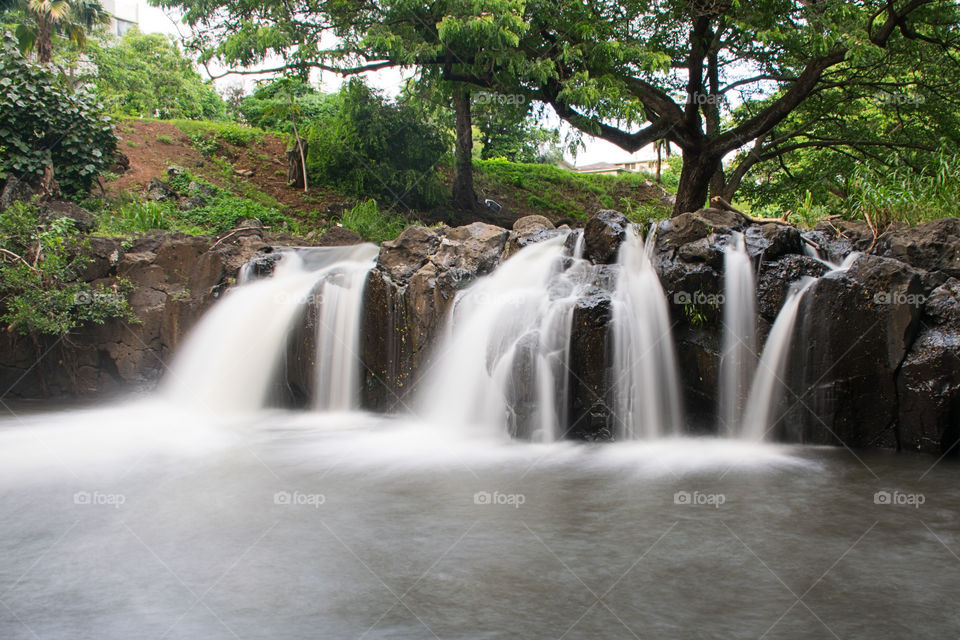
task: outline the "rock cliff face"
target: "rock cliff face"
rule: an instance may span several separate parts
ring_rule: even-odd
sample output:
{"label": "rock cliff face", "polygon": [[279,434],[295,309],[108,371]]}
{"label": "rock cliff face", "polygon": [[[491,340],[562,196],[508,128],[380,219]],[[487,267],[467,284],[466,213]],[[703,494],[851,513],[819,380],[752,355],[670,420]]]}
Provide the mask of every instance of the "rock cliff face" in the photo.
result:
{"label": "rock cliff face", "polygon": [[[917,450],[938,454],[950,452],[960,437],[960,220],[947,219],[895,230],[874,244],[869,228],[853,223],[826,223],[809,232],[774,223],[759,225],[734,212],[705,209],[658,223],[652,258],[668,300],[689,431],[715,431],[721,330],[724,251],[736,233],[742,233],[756,270],[758,327],[762,345],[793,284],[805,278],[817,278],[802,299],[785,379],[789,389],[779,410],[778,438],[795,442]],[[83,278],[95,282],[124,277],[136,284],[130,300],[142,323],[130,325],[117,321],[80,331],[66,344],[49,342],[36,345],[5,333],[0,339],[0,383],[14,395],[86,393],[151,387],[186,331],[235,279],[241,266],[252,258],[250,273],[265,276],[277,262],[271,245],[294,243],[253,229],[219,244],[211,238],[149,233],[128,246],[111,239],[92,238],[92,261]],[[511,230],[479,222],[461,227],[410,227],[394,241],[383,243],[376,266],[367,275],[362,321],[362,406],[377,411],[403,411],[437,356],[436,348],[455,294],[526,246],[565,232],[538,215],[518,220]],[[619,267],[615,259],[630,222],[616,211],[601,211],[589,220],[585,230],[568,237],[596,267],[596,280],[573,309],[570,357],[570,437],[591,440],[611,439],[608,397],[611,374],[611,299]],[[309,382],[292,380],[284,405],[305,405]],[[829,265],[870,247],[844,270],[832,270]],[[306,380],[313,356],[292,352]],[[330,244],[351,243],[355,238],[344,233],[330,235]],[[311,318],[304,317],[300,333],[309,334]]]}

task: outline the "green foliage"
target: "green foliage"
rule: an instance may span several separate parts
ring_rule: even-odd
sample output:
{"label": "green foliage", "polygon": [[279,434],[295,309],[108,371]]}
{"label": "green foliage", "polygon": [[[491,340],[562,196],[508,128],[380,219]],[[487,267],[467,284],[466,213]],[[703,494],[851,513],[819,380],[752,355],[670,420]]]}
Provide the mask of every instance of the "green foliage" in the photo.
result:
{"label": "green foliage", "polygon": [[376,200],[370,199],[356,205],[344,213],[341,222],[344,227],[353,231],[367,241],[379,244],[384,241],[395,239],[410,224],[405,218],[399,215],[392,215],[380,211]]}
{"label": "green foliage", "polygon": [[448,148],[448,141],[442,132],[422,119],[416,110],[407,105],[390,102],[357,79],[353,79],[344,86],[335,98],[334,107],[329,114],[313,122],[309,130],[307,166],[312,183],[322,185],[356,197],[377,196],[409,208],[431,206],[444,201],[443,188],[435,168]]}
{"label": "green foliage", "polygon": [[156,141],[162,144],[166,144],[168,145],[173,144],[173,140],[168,136],[164,134],[156,136]]}
{"label": "green foliage", "polygon": [[957,215],[957,204],[960,200],[960,154],[941,153],[935,163],[919,171],[907,165],[898,156],[887,166],[879,167],[863,164],[856,169],[850,183],[850,190],[842,206],[843,212],[850,218],[868,216],[881,230],[892,222],[903,222],[912,225],[939,218]]}
{"label": "green foliage", "polygon": [[89,54],[97,69],[93,79],[98,95],[113,113],[138,117],[166,119],[223,119],[227,117],[226,105],[216,92],[212,84],[203,81],[191,62],[169,36],[158,34],[143,34],[133,28],[117,43],[97,44],[89,48]]}
{"label": "green foliage", "polygon": [[252,95],[242,99],[238,110],[244,120],[250,125],[261,129],[277,131],[292,134],[294,121],[299,129],[305,123],[317,120],[328,115],[334,108],[332,96],[320,93],[316,88],[296,77],[285,77],[258,84]]}
{"label": "green foliage", "polygon": [[41,176],[46,166],[52,165],[58,182],[65,193],[72,194],[87,191],[100,170],[110,165],[116,148],[116,139],[109,118],[102,114],[102,107],[83,89],[72,91],[47,69],[29,61],[19,51],[15,39],[4,31],[0,48],[0,148],[5,149],[0,158],[0,178],[10,175],[28,178]]}
{"label": "green foliage", "polygon": [[491,160],[474,160],[474,166],[480,186],[500,193],[512,193],[524,199],[530,207],[551,218],[586,218],[594,211],[601,208],[617,208],[641,220],[660,218],[670,211],[652,203],[643,204],[651,195],[645,188],[646,177],[641,174],[631,173],[615,175],[581,174],[550,165],[515,163],[500,158]]}
{"label": "green foliage", "polygon": [[[519,106],[512,108],[510,104],[501,104],[498,100],[489,98],[492,94],[483,92],[474,94],[473,111],[473,122],[479,133],[475,140],[481,144],[480,158],[484,160],[501,157],[513,162],[530,163],[550,163],[562,157],[562,152],[559,148],[559,131],[541,128],[537,119],[528,113],[528,102],[524,99]],[[514,97],[519,101],[523,97],[518,95]]]}
{"label": "green foliage", "polygon": [[0,215],[0,261],[0,296],[3,300],[0,319],[22,335],[40,334],[63,335],[86,323],[102,324],[109,318],[123,318],[129,321],[136,321],[126,297],[132,287],[129,282],[119,281],[114,288],[81,282],[76,279],[88,260],[81,255],[85,244],[78,235],[70,219],[64,218],[41,224],[35,206],[22,203],[15,203]]}

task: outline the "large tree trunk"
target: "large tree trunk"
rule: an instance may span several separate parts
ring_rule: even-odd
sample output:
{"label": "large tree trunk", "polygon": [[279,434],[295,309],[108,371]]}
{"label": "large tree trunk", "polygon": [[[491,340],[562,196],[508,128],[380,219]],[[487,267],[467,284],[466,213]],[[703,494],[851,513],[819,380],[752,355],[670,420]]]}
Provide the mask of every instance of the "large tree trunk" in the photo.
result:
{"label": "large tree trunk", "polygon": [[477,198],[473,189],[472,152],[473,147],[472,132],[472,124],[470,100],[470,92],[466,87],[460,86],[454,93],[454,103],[456,122],[455,174],[453,184],[452,198],[454,206],[463,209],[474,209],[477,204]]}
{"label": "large tree trunk", "polygon": [[675,216],[688,212],[697,210],[705,206],[711,182],[720,168],[720,158],[684,150],[683,155],[683,162],[673,215]]}

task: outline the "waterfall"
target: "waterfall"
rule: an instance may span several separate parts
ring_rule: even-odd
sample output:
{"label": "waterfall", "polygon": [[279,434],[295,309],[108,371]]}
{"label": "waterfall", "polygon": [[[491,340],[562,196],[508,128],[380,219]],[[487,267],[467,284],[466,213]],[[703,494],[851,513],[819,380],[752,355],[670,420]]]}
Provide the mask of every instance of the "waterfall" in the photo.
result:
{"label": "waterfall", "polygon": [[615,427],[618,437],[626,439],[652,438],[664,435],[676,435],[681,432],[682,422],[676,361],[667,301],[651,259],[655,233],[652,228],[645,243],[632,225],[628,230],[628,236],[620,247],[618,258],[620,269],[612,303],[613,365],[610,373]]}
{"label": "waterfall", "polygon": [[478,434],[501,434],[506,426],[511,435],[538,441],[552,441],[561,436],[560,425],[566,425],[569,400],[568,362],[572,314],[579,294],[590,280],[593,267],[584,260],[570,257],[565,248],[566,235],[562,235],[521,249],[490,274],[480,278],[457,295],[452,307],[446,334],[434,355],[435,364],[418,399],[424,417],[432,423],[456,426]]}
{"label": "waterfall", "polygon": [[753,266],[742,234],[736,233],[726,249],[724,259],[723,344],[720,363],[720,413],[720,432],[730,435],[736,432],[743,418],[748,394],[757,364],[757,321],[755,283]]}
{"label": "waterfall", "polygon": [[377,246],[367,244],[347,247],[311,248],[284,250],[271,278],[249,279],[249,270],[244,271],[246,282],[229,291],[203,317],[188,337],[171,366],[164,382],[165,393],[177,403],[211,411],[239,413],[253,411],[263,407],[284,352],[289,334],[308,304],[319,302],[318,374],[330,388],[317,396],[321,408],[346,408],[357,394],[358,324],[364,279],[360,275],[371,269],[378,251]]}
{"label": "waterfall", "polygon": [[816,279],[805,278],[793,285],[783,306],[779,312],[765,344],[764,350],[750,389],[749,400],[743,417],[741,434],[743,438],[756,441],[764,440],[768,430],[774,427],[779,418],[772,415],[772,410],[778,406],[786,384],[783,378],[785,373],[791,340],[801,300],[804,293]]}
{"label": "waterfall", "polygon": [[[796,324],[800,304],[803,294],[819,279],[807,277],[793,284],[787,298],[777,316],[766,342],[761,359],[754,376],[742,422],[741,436],[746,439],[758,441],[764,440],[768,431],[774,427],[779,418],[772,415],[773,410],[779,405],[786,383],[783,379],[785,375],[793,331]],[[860,252],[852,252],[838,265],[821,260],[825,264],[831,265],[832,269],[826,275],[846,271],[859,256]]]}

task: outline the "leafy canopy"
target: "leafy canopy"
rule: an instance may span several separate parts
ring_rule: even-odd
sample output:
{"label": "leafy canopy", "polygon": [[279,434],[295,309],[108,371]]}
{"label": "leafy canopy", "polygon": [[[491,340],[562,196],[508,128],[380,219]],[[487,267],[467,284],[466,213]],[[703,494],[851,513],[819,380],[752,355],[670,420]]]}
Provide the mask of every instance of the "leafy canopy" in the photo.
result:
{"label": "leafy canopy", "polygon": [[87,191],[98,173],[111,163],[116,147],[116,138],[109,118],[103,114],[101,105],[85,89],[71,90],[48,69],[26,59],[19,51],[17,42],[8,32],[4,32],[0,46],[0,164],[0,178],[11,176],[29,179],[43,175],[45,167],[52,166],[57,180],[64,192],[71,194]]}

